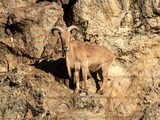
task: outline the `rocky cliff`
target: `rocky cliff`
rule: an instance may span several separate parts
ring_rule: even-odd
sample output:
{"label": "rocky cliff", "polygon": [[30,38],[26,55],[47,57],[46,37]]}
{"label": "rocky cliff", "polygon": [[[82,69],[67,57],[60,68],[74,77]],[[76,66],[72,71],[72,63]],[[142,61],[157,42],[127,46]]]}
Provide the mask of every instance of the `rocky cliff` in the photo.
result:
{"label": "rocky cliff", "polygon": [[[0,119],[5,120],[13,119],[22,120],[34,119],[37,120],[122,120],[144,120],[148,119],[159,120],[160,116],[160,66],[160,13],[159,0],[1,0],[0,3],[0,107]],[[90,95],[86,95],[82,92],[79,96],[73,94],[74,85],[72,81],[68,79],[66,68],[65,60],[63,56],[60,39],[58,32],[51,30],[56,24],[64,28],[73,24],[77,25],[80,30],[76,36],[79,40],[107,47],[117,56],[126,56],[129,60],[127,62],[116,60],[109,70],[109,79],[107,85],[105,95],[96,95],[96,83],[93,78],[88,78]]]}

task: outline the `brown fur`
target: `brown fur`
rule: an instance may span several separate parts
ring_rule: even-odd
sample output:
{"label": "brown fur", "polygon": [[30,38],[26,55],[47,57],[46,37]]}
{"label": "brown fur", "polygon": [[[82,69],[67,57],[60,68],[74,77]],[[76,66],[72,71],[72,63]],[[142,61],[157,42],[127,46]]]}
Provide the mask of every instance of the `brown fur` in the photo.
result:
{"label": "brown fur", "polygon": [[[103,94],[104,90],[106,86],[106,84],[108,77],[108,70],[110,66],[116,57],[111,51],[104,47],[95,45],[92,45],[85,43],[77,41],[72,41],[70,44],[69,49],[70,50],[66,51],[66,59],[69,75],[71,78],[71,70],[74,70],[74,72],[77,72],[73,74],[79,74],[75,76],[74,77],[75,82],[79,84],[79,78],[76,76],[79,76],[80,70],[82,70],[82,79],[84,80],[85,84],[85,89],[88,89],[87,76],[88,74],[89,76],[89,71],[92,72],[98,72],[98,73],[100,77],[103,82],[103,84],[99,91],[100,94]],[[79,85],[76,85],[76,92],[79,92]]]}
{"label": "brown fur", "polygon": [[[71,41],[70,38],[70,32],[66,32],[66,31],[61,33],[62,41],[62,45],[64,52],[65,50],[66,61],[68,73],[70,78],[72,78],[72,72],[70,71],[73,71],[73,77],[76,84],[76,87],[75,92],[78,93],[80,89],[79,86],[79,79],[80,73],[82,73],[82,81],[83,79],[85,84],[84,89],[88,89],[87,75],[89,75],[89,71],[92,72],[97,72],[101,79],[103,83],[99,91],[98,92],[99,94],[103,94],[105,89],[108,77],[108,70],[111,65],[116,58],[122,59],[125,60],[125,58],[116,56],[109,50],[105,47],[103,46],[93,45],[86,43],[78,41]],[[81,70],[82,72],[80,72]]]}

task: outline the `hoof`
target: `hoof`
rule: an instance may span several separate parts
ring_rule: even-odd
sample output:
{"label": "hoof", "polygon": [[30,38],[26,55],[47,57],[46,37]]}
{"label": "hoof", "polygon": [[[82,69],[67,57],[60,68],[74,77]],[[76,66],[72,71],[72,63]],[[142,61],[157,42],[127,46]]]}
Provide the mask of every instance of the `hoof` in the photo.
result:
{"label": "hoof", "polygon": [[89,95],[89,91],[88,90],[84,90],[84,92],[87,94],[85,95]]}
{"label": "hoof", "polygon": [[77,95],[82,91],[79,89],[77,90],[76,91],[75,89],[74,94]]}
{"label": "hoof", "polygon": [[84,88],[83,91],[86,91],[84,92],[88,91],[88,88]]}
{"label": "hoof", "polygon": [[100,90],[96,93],[99,95],[103,95],[105,93],[101,90]]}
{"label": "hoof", "polygon": [[84,90],[88,90],[89,88],[90,87],[86,86],[85,85]]}
{"label": "hoof", "polygon": [[78,96],[80,94],[76,92],[75,91],[73,95],[76,96]]}

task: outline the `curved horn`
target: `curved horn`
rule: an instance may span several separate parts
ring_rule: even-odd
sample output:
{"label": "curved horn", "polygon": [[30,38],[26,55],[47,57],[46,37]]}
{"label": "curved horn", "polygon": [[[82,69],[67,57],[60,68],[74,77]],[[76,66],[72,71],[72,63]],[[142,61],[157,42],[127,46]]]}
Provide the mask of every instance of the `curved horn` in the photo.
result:
{"label": "curved horn", "polygon": [[63,28],[59,26],[55,26],[55,28],[54,26],[52,30],[59,30],[61,33],[65,30]]}
{"label": "curved horn", "polygon": [[75,29],[79,30],[77,26],[71,25],[73,26],[68,27],[67,32],[69,32],[73,29]]}

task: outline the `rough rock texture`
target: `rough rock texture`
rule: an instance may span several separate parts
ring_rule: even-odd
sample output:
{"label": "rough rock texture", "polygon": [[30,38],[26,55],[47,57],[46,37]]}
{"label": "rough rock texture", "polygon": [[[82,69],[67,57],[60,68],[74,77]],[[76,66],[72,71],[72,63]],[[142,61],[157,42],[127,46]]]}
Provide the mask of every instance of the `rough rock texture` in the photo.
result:
{"label": "rough rock texture", "polygon": [[144,120],[151,120],[149,119],[158,120],[160,117],[160,103],[157,102],[155,103],[152,105],[151,105],[144,110],[144,113],[146,114],[143,115],[141,119]]}
{"label": "rough rock texture", "polygon": [[10,2],[7,4],[12,5],[12,8],[9,7],[7,10],[7,8],[3,10],[1,16],[3,21],[3,25],[5,25],[5,30],[1,32],[8,34],[7,35],[8,37],[4,39],[2,37],[0,41],[7,45],[17,54],[20,55],[22,54],[28,56],[32,58],[38,58],[43,57],[43,55],[46,51],[48,46],[54,46],[56,43],[56,39],[52,41],[51,32],[51,31],[56,22],[63,17],[63,12],[61,6],[54,2],[51,4],[48,2],[33,4],[35,5],[25,7],[13,2],[14,3]]}
{"label": "rough rock texture", "polygon": [[60,114],[67,111],[68,110],[70,110],[70,106],[72,102],[70,94],[73,92],[63,85],[57,82],[56,82],[55,78],[52,74],[43,72],[43,71],[36,69],[35,67],[22,64],[20,64],[14,69],[0,80],[0,94],[1,114],[0,119],[4,120],[13,119],[26,119],[26,120],[34,118],[37,119],[52,119],[56,118]]}
{"label": "rough rock texture", "polygon": [[[63,120],[142,120],[150,119],[159,120],[160,78],[160,13],[159,0],[1,0],[0,3],[0,107],[0,119],[4,120],[9,119],[31,119],[44,120],[48,119]],[[87,95],[83,92],[78,95],[73,94],[74,85],[73,81],[69,80],[66,68],[65,59],[61,56],[63,55],[61,45],[60,38],[57,31],[52,31],[53,26],[58,25],[64,28],[73,24],[77,25],[80,30],[76,37],[83,41],[105,46],[118,56],[126,56],[129,60],[127,62],[116,60],[109,70],[109,78],[104,96],[96,94],[98,84],[101,85],[101,81],[96,81],[92,78],[89,78],[89,94]],[[83,85],[82,81],[80,84]]]}

